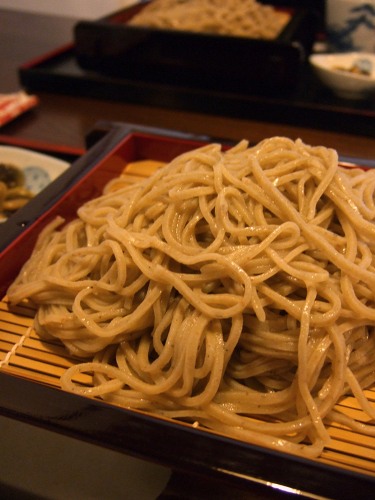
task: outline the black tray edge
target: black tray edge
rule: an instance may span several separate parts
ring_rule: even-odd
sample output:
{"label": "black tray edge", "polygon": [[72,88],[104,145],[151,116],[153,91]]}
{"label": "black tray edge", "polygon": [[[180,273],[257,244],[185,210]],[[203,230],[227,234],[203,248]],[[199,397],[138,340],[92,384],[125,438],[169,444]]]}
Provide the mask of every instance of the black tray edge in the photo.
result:
{"label": "black tray edge", "polygon": [[86,398],[0,372],[0,414],[123,453],[191,474],[202,474],[212,478],[218,477],[239,485],[263,484],[308,498],[352,499],[356,491],[360,491],[363,498],[371,498],[375,487],[375,477],[337,468],[301,458],[277,452],[201,431],[189,426],[167,421],[130,410],[114,407],[100,401]]}

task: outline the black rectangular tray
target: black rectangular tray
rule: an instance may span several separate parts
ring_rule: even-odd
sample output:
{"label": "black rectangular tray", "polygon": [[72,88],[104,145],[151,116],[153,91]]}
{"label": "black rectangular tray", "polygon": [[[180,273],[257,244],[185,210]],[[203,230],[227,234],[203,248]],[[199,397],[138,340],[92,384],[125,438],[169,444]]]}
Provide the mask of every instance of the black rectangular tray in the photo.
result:
{"label": "black rectangular tray", "polygon": [[285,12],[290,16],[289,21],[277,37],[271,40],[193,32],[178,30],[132,26],[129,22],[134,16],[146,7],[148,2],[134,5],[96,21],[84,20],[77,23],[74,30],[74,37],[77,61],[82,68],[121,78],[128,78],[147,81],[151,75],[154,82],[164,82],[216,91],[229,91],[247,94],[257,91],[262,93],[275,91],[284,92],[296,86],[301,65],[310,52],[316,35],[317,19],[313,12],[305,8],[290,7],[285,0],[285,6],[274,7]]}
{"label": "black rectangular tray", "polygon": [[[372,498],[375,485],[375,477],[312,460],[306,459],[220,436],[210,431],[204,432],[187,424],[173,422],[138,411],[125,409],[70,393],[18,376],[0,372],[0,414],[17,419],[105,447],[162,464],[188,474],[196,474],[218,479],[240,486],[263,484],[271,491],[280,490],[303,497],[353,499],[356,490],[360,490],[362,498]],[[30,217],[27,228],[16,238],[15,244],[4,251],[0,266],[1,285],[5,286],[4,274],[8,273],[9,280],[25,260],[38,231],[59,212],[68,216],[81,202],[96,194],[106,180],[119,173],[124,166],[118,159],[137,159],[154,158],[166,161],[177,154],[196,146],[200,142],[193,138],[164,136],[145,132],[129,132],[129,128],[117,125],[97,140],[92,136],[92,147],[72,165],[72,169],[51,184],[51,192],[45,194],[49,200],[46,213],[41,203],[47,201],[39,199],[39,218],[34,215]]]}
{"label": "black rectangular tray", "polygon": [[50,92],[83,97],[183,110],[215,115],[282,123],[298,126],[307,126],[322,130],[331,130],[375,137],[375,97],[365,101],[350,101],[336,97],[318,81],[307,62],[303,65],[297,87],[286,94],[280,94],[276,91],[268,95],[254,93],[248,94],[210,90],[174,84],[168,81],[160,82],[153,81],[152,75],[146,80],[127,78],[116,78],[93,71],[85,70],[78,64],[74,44],[69,43],[22,65],[19,69],[19,79],[24,88],[33,92]]}

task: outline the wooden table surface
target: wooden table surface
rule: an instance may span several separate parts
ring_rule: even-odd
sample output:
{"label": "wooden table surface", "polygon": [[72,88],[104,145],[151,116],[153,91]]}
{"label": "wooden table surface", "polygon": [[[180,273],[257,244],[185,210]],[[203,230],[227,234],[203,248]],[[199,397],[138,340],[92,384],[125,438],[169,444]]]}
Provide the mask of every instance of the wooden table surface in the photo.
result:
{"label": "wooden table surface", "polygon": [[[371,159],[375,159],[375,141],[372,137],[320,130],[316,124],[306,128],[276,123],[263,122],[249,119],[239,119],[154,107],[150,107],[129,103],[122,103],[54,94],[52,87],[49,93],[38,93],[40,100],[38,107],[0,128],[0,135],[82,149],[85,145],[85,136],[99,120],[134,123],[235,140],[246,138],[253,142],[276,135],[283,135],[293,138],[299,137],[309,144],[333,147],[343,155]],[[14,92],[21,89],[18,73],[18,69],[21,64],[38,57],[72,40],[74,19],[23,13],[9,10],[0,10],[0,93]],[[165,498],[174,498],[174,494],[186,479],[179,476],[172,481]],[[276,493],[254,490],[250,498],[277,498]],[[196,486],[190,497],[200,498],[198,491],[205,491],[205,484],[196,480]],[[231,491],[235,498],[247,498],[249,491],[244,493]]]}

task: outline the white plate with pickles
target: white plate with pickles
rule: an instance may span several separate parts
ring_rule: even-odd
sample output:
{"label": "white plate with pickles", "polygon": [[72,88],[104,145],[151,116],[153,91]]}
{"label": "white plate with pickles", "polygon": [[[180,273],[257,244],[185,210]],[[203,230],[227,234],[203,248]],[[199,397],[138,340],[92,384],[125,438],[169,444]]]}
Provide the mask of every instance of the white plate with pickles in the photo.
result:
{"label": "white plate with pickles", "polygon": [[348,52],[350,53],[338,53],[316,54],[311,55],[309,59],[311,64],[320,80],[337,95],[342,98],[349,99],[365,99],[375,93],[375,53]]}
{"label": "white plate with pickles", "polygon": [[51,156],[18,147],[0,145],[0,222],[4,222],[16,211],[23,206],[53,181],[69,167],[69,163]]}

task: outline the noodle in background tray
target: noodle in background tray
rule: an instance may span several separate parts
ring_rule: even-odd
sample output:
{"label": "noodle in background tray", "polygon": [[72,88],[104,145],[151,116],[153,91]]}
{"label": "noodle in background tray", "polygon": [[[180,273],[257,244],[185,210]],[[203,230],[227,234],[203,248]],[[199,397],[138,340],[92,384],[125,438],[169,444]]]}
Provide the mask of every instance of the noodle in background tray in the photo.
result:
{"label": "noodle in background tray", "polygon": [[153,0],[129,21],[128,25],[161,29],[179,30],[203,33],[244,37],[259,39],[275,39],[290,21],[291,15],[284,11],[280,11],[269,5],[264,5],[254,0],[184,0]]}

